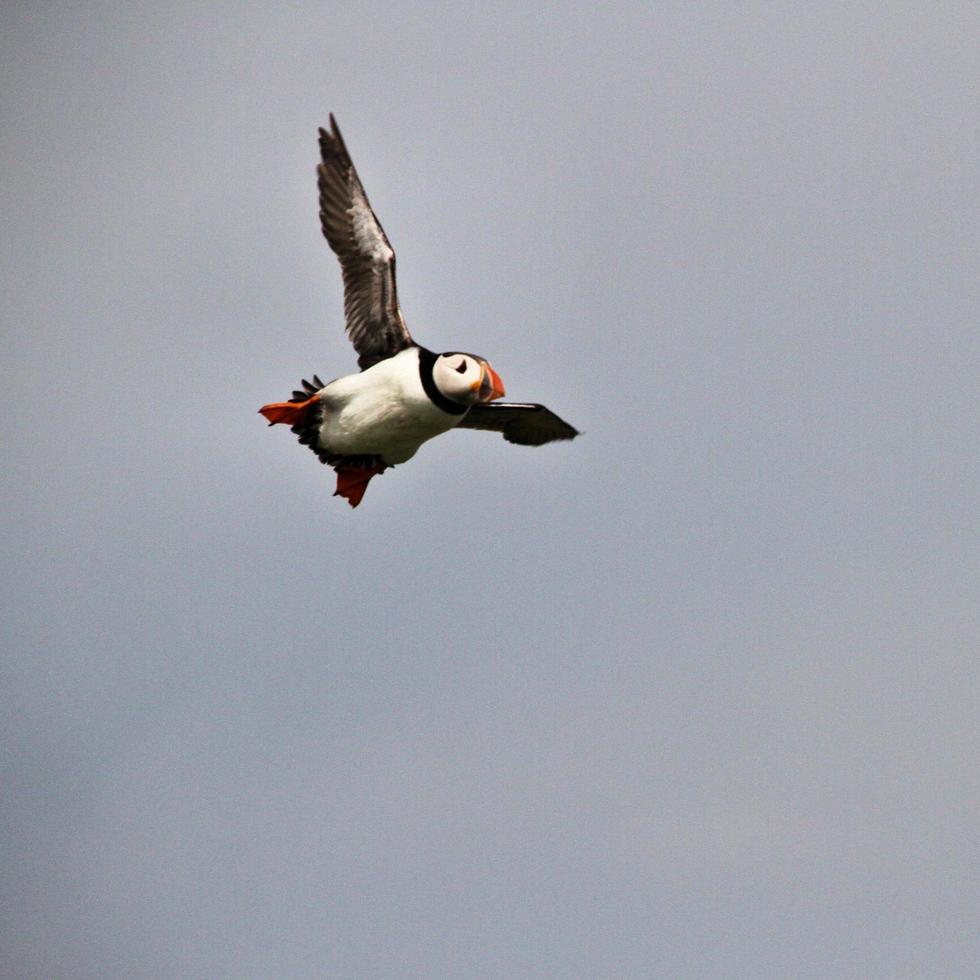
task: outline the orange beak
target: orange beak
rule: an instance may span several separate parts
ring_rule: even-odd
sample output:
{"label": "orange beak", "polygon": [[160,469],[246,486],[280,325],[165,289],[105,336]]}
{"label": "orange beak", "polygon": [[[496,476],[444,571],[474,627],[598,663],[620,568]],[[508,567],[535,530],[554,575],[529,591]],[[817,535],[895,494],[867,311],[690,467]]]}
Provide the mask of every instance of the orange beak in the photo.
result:
{"label": "orange beak", "polygon": [[483,361],[481,364],[482,370],[478,393],[479,401],[488,402],[504,396],[506,392],[501,378],[487,362]]}

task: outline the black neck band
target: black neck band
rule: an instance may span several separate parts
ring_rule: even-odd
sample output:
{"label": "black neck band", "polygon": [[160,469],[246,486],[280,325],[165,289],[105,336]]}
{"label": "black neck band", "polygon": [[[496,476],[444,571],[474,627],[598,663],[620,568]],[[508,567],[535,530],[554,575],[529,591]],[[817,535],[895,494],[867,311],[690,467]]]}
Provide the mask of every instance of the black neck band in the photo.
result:
{"label": "black neck band", "polygon": [[433,403],[444,412],[454,415],[462,415],[468,411],[469,406],[451,400],[441,393],[436,385],[433,375],[433,368],[438,356],[425,348],[419,347],[419,370],[421,382],[425,393]]}

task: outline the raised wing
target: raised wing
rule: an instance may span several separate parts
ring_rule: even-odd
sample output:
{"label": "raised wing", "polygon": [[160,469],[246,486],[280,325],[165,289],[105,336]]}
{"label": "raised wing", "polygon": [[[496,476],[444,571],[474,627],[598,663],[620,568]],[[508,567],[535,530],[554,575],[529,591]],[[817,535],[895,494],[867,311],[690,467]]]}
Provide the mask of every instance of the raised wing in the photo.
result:
{"label": "raised wing", "polygon": [[496,402],[474,405],[467,413],[457,427],[501,432],[508,442],[523,445],[536,446],[559,440],[570,440],[581,433],[541,404],[531,404]]}
{"label": "raised wing", "polygon": [[321,226],[326,239],[339,259],[344,279],[347,332],[358,355],[359,366],[364,369],[414,344],[398,305],[395,275],[395,254],[371,207],[332,113],[329,132],[320,128],[319,139],[322,163],[317,167],[318,175]]}

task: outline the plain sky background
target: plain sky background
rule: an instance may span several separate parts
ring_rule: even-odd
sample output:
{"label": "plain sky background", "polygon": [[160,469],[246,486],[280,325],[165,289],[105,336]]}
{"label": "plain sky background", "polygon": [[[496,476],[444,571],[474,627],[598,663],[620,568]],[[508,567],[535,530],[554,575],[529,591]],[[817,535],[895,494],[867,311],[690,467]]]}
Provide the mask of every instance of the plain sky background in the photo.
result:
{"label": "plain sky background", "polygon": [[[980,304],[980,8],[974,3],[807,3],[776,4],[5,3],[0,18],[3,394],[0,976],[5,978],[626,977],[963,977],[980,975],[980,677],[978,673],[978,308]],[[301,376],[348,374],[356,362],[343,333],[340,270],[318,231],[315,130],[334,111],[398,258],[402,309],[421,343],[487,355],[515,400],[541,400],[587,433],[576,442],[526,450],[487,433],[448,433],[372,485],[358,511],[332,496],[334,475],[255,409],[287,395]]]}

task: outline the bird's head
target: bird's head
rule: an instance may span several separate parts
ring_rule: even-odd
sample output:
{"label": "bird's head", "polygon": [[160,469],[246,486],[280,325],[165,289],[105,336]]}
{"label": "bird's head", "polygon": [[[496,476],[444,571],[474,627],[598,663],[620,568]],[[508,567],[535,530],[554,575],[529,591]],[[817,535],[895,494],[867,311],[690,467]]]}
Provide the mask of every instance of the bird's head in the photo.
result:
{"label": "bird's head", "polygon": [[505,395],[504,384],[499,376],[485,359],[468,353],[450,352],[438,355],[433,366],[433,379],[440,392],[453,401],[463,404],[470,405],[482,402],[488,402]]}

